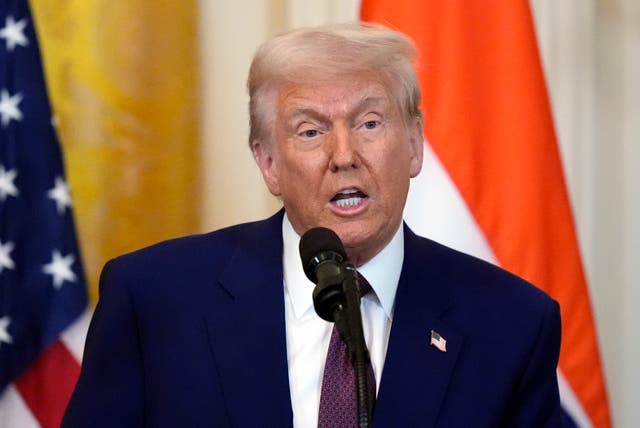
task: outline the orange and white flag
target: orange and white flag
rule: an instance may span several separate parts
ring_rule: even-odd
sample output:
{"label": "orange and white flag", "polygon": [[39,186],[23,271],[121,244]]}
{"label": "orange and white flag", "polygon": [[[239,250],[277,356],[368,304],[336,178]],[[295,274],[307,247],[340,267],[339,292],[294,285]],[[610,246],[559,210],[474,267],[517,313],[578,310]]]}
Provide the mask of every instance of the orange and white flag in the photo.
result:
{"label": "orange and white flag", "polygon": [[419,233],[497,264],[537,285],[560,303],[563,323],[559,375],[561,398],[564,410],[577,427],[611,427],[603,373],[588,290],[579,251],[529,5],[526,0],[468,2],[460,0],[363,0],[361,14],[362,21],[381,23],[409,35],[419,47],[418,74],[422,90],[427,144],[423,172],[413,183],[405,215],[410,225]]}

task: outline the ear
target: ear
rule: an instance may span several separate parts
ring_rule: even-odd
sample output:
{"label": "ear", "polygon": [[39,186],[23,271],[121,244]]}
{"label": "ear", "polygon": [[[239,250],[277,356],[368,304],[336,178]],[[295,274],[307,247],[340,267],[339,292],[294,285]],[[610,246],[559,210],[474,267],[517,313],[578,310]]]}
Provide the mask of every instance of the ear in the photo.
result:
{"label": "ear", "polygon": [[264,180],[270,192],[275,196],[280,196],[281,194],[279,183],[278,171],[277,164],[274,158],[273,151],[273,144],[266,143],[260,140],[254,140],[251,147],[254,158],[262,174]]}
{"label": "ear", "polygon": [[425,140],[424,141],[423,125],[421,120],[416,119],[412,121],[412,123],[408,128],[408,133],[410,149],[410,177],[412,178],[417,176],[421,170],[423,162],[423,156]]}

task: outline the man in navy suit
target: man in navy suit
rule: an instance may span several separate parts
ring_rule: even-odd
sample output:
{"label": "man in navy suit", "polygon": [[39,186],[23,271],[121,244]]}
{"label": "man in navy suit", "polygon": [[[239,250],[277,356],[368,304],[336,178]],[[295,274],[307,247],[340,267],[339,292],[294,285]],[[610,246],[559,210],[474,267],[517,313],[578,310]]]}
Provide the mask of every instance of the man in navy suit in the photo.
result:
{"label": "man in navy suit", "polygon": [[413,68],[415,48],[406,37],[381,27],[341,25],[295,30],[279,36],[262,45],[253,59],[248,82],[251,121],[250,146],[269,191],[282,200],[284,209],[267,220],[161,243],[108,262],[101,277],[100,298],[88,335],[81,375],[62,424],[66,427],[210,427],[317,426],[325,362],[333,325],[315,315],[311,298],[312,284],[305,278],[297,251],[299,236],[312,227],[323,226],[334,230],[344,243],[347,255],[373,288],[361,301],[364,332],[376,381],[377,394],[373,424],[377,427],[553,427],[562,425],[556,373],[560,342],[559,305],[528,283],[496,267],[413,234],[401,221],[409,183],[421,170],[423,142],[420,94]]}

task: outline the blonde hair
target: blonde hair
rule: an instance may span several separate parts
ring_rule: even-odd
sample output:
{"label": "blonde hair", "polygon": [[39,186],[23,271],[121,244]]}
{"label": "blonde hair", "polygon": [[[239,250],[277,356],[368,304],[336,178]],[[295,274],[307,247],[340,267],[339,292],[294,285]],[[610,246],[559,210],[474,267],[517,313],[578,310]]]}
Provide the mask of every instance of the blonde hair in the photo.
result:
{"label": "blonde hair", "polygon": [[269,130],[273,122],[275,114],[274,100],[277,88],[284,82],[301,82],[328,81],[338,76],[366,72],[378,72],[389,82],[390,87],[407,119],[423,120],[419,107],[421,96],[414,68],[417,52],[413,43],[407,36],[376,24],[352,24],[336,24],[310,28],[301,28],[283,33],[261,45],[254,56],[250,69],[247,84],[249,94],[250,128],[249,143],[251,147],[256,140],[271,138]]}

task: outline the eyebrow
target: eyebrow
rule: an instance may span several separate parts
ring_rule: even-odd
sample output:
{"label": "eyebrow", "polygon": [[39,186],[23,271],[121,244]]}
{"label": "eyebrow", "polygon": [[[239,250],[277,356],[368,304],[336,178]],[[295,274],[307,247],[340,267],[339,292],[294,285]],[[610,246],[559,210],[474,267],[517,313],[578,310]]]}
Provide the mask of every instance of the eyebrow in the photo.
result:
{"label": "eyebrow", "polygon": [[319,120],[326,120],[327,118],[326,116],[315,109],[311,107],[298,107],[293,109],[284,116],[291,121],[299,117],[310,117]]}
{"label": "eyebrow", "polygon": [[356,107],[352,112],[353,115],[356,116],[371,107],[379,105],[386,106],[388,100],[386,97],[376,96],[366,96],[360,101]]}
{"label": "eyebrow", "polygon": [[[303,106],[291,108],[291,111],[286,113],[285,116],[287,120],[292,121],[300,117],[308,117],[322,121],[327,121],[328,117],[313,107]],[[355,117],[372,106],[381,105],[387,105],[387,98],[379,96],[365,96],[348,114],[349,117]]]}

